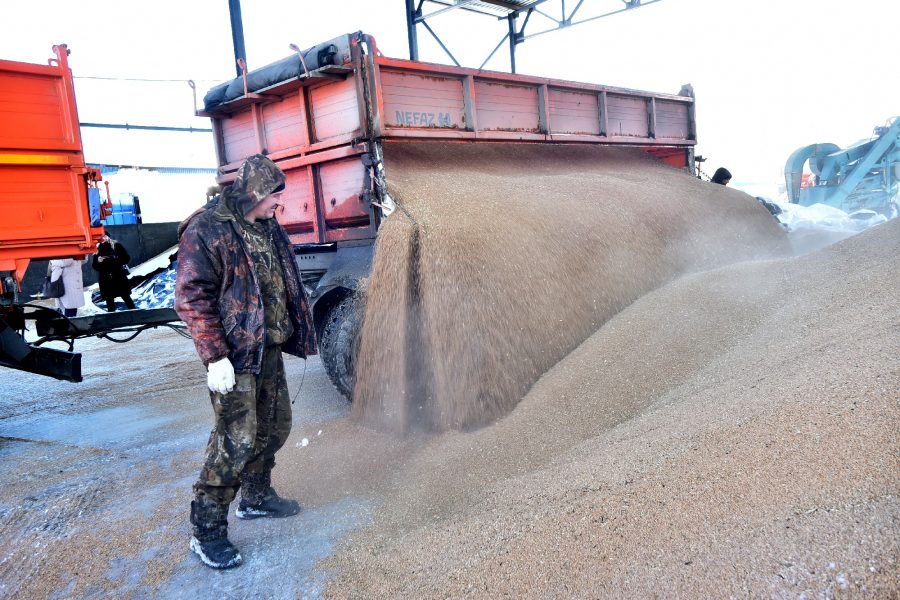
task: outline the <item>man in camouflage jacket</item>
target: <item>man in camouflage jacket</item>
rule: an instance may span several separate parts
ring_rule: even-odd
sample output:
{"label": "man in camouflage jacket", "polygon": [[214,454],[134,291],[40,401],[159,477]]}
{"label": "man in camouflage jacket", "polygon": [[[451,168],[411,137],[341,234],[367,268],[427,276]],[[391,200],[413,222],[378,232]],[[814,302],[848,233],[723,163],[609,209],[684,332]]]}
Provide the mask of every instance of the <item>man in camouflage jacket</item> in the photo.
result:
{"label": "man in camouflage jacket", "polygon": [[308,301],[287,235],[274,218],[285,182],[284,174],[269,158],[255,154],[242,163],[235,180],[220,196],[181,224],[174,308],[188,326],[199,356],[208,370],[208,383],[216,424],[210,435],[203,468],[194,486],[195,498],[191,505],[192,536],[190,547],[209,567],[228,568],[241,564],[240,554],[227,538],[227,509],[241,488],[241,501],[235,515],[244,519],[292,516],[301,510],[297,502],[280,498],[270,486],[276,451],[284,444],[291,429],[291,409],[281,352],[305,357],[317,352]]}

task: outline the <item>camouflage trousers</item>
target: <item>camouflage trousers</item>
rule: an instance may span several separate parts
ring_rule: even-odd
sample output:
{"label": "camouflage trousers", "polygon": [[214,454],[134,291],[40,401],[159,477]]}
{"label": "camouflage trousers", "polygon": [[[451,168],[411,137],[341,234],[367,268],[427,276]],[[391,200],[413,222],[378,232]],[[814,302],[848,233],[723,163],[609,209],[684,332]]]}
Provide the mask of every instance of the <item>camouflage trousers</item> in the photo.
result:
{"label": "camouflage trousers", "polygon": [[198,500],[207,500],[226,505],[233,501],[240,486],[242,474],[261,474],[271,471],[275,463],[275,453],[283,446],[290,432],[292,423],[291,409],[280,345],[265,347],[260,374],[237,373],[235,389],[226,394],[211,392],[210,396],[215,415],[215,426],[210,435],[206,451],[204,465],[194,489]]}

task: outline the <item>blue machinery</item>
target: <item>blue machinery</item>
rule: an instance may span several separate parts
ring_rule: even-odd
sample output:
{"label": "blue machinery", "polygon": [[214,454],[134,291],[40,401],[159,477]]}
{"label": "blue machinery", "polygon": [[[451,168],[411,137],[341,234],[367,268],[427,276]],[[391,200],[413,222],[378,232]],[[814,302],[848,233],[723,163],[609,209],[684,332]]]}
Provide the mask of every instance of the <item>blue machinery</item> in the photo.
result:
{"label": "blue machinery", "polygon": [[[893,211],[892,202],[900,189],[900,117],[894,117],[888,126],[876,127],[872,140],[861,142],[842,150],[834,144],[814,144],[796,150],[787,161],[784,173],[789,202],[806,206],[819,203],[837,207],[849,213],[863,208],[885,213]],[[803,186],[803,171],[807,161],[812,176],[808,187]]]}

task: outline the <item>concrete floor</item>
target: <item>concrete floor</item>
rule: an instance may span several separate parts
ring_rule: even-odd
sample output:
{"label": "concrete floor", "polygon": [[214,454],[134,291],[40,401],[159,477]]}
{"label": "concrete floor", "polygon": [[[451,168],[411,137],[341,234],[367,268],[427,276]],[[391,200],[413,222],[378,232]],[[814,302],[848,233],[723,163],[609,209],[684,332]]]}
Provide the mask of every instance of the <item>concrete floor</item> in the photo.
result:
{"label": "concrete floor", "polygon": [[[4,368],[0,388],[0,552],[0,598],[136,597],[149,598],[318,597],[328,574],[317,572],[315,565],[345,533],[367,522],[370,506],[366,499],[349,498],[303,511],[298,517],[276,522],[241,522],[231,517],[231,535],[244,554],[245,567],[225,574],[208,569],[187,551],[191,491],[212,421],[203,368],[194,351],[192,342],[167,329],[157,329],[121,345],[101,338],[78,341],[76,350],[82,352],[84,382],[73,384]],[[294,430],[288,445],[303,444],[296,431],[323,428],[327,422],[345,416],[350,406],[332,387],[317,356],[306,361],[286,356],[286,366],[294,410]]]}

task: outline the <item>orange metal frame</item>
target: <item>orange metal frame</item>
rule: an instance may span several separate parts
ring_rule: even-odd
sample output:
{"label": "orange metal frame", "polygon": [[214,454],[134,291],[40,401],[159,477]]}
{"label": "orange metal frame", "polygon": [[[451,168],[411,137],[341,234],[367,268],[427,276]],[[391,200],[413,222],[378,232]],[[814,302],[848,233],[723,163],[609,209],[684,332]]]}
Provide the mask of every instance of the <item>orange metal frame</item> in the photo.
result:
{"label": "orange metal frame", "polygon": [[[67,62],[68,50],[64,44],[52,47],[56,57],[44,65],[7,61],[0,61],[0,160],[0,271],[11,272],[20,286],[30,260],[73,257],[80,258],[94,252],[103,230],[102,226],[92,227],[88,203],[88,189],[101,181],[100,171],[85,166],[72,75]],[[107,199],[101,210],[109,211],[108,189]]]}

